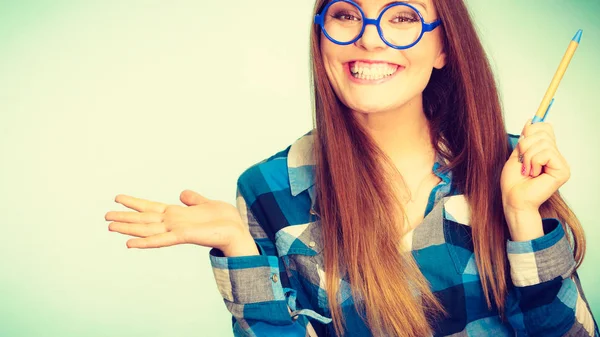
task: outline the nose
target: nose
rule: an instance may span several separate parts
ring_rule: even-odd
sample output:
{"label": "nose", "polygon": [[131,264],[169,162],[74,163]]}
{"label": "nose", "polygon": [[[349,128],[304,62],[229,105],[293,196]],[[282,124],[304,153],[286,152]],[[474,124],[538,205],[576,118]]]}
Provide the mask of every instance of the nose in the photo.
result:
{"label": "nose", "polygon": [[374,50],[386,48],[387,46],[380,36],[376,25],[371,23],[367,23],[365,27],[363,34],[360,39],[357,40],[355,44],[360,47],[366,50]]}

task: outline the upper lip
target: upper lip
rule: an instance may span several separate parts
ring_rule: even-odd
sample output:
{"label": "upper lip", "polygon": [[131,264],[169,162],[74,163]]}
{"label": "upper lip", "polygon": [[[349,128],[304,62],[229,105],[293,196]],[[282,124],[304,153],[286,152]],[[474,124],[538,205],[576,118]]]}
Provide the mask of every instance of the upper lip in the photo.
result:
{"label": "upper lip", "polygon": [[364,63],[381,64],[390,64],[398,66],[402,66],[402,65],[397,63],[381,60],[373,60],[365,59],[361,59],[359,60],[352,60],[347,62],[349,63],[360,62]]}

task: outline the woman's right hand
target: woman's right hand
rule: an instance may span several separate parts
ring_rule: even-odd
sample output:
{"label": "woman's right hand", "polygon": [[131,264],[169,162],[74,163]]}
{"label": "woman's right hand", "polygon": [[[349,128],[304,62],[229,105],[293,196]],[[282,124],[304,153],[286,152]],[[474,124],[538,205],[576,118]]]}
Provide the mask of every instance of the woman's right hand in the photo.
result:
{"label": "woman's right hand", "polygon": [[254,241],[235,207],[223,201],[211,200],[189,190],[185,190],[180,194],[180,199],[186,206],[172,205],[141,199],[126,195],[117,195],[115,201],[134,211],[111,211],[105,214],[105,220],[112,221],[109,225],[109,230],[123,234],[138,237],[127,241],[127,248],[156,248],[188,243],[220,249],[227,257],[258,255],[258,250]]}

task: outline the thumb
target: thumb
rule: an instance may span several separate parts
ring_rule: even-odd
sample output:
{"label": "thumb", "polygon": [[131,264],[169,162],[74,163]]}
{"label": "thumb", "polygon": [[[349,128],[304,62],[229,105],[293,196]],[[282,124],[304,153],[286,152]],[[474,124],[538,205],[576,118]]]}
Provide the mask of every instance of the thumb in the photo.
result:
{"label": "thumb", "polygon": [[189,190],[183,190],[185,191],[181,192],[180,197],[181,202],[188,206],[193,206],[208,202],[209,200],[210,199],[206,198],[199,194],[193,191]]}

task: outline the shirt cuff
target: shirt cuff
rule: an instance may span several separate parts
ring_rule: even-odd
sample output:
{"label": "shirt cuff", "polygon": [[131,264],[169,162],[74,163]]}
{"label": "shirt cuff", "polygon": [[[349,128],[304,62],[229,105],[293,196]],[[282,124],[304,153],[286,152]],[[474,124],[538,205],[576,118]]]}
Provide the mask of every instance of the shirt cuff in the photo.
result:
{"label": "shirt cuff", "polygon": [[219,291],[224,299],[231,302],[244,304],[278,300],[285,300],[283,288],[279,278],[279,257],[263,255],[234,257],[223,257],[219,250],[213,249],[210,252],[210,260]]}
{"label": "shirt cuff", "polygon": [[224,257],[218,249],[212,249],[209,254],[211,263],[217,286],[229,311],[239,320],[247,320],[266,321],[271,324],[282,325],[293,323],[289,312],[287,300],[280,276],[279,260],[278,256],[266,255],[231,257]]}
{"label": "shirt cuff", "polygon": [[572,250],[560,221],[554,218],[542,219],[544,228],[549,230],[546,235],[536,239],[528,241],[518,242],[507,240],[507,251],[511,272],[512,281],[515,286],[522,287],[535,285],[552,280],[558,277],[565,278],[570,277],[576,266]]}

